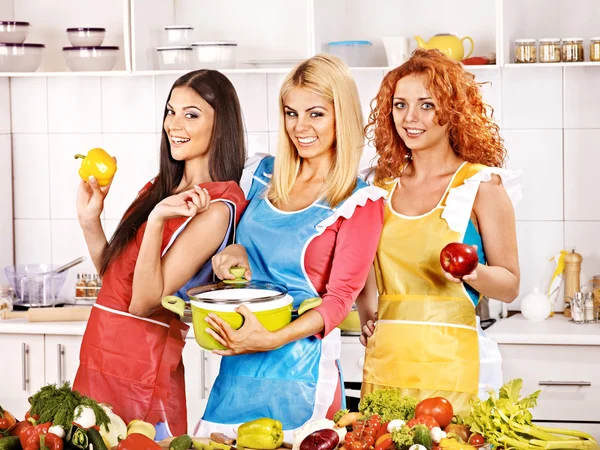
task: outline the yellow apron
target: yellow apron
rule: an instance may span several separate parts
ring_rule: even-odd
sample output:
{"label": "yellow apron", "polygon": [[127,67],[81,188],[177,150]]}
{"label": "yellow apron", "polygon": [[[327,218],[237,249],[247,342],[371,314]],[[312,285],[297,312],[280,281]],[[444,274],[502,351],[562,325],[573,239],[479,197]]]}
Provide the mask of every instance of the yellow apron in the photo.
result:
{"label": "yellow apron", "polygon": [[390,193],[385,212],[384,225],[375,261],[376,278],[379,293],[378,320],[373,336],[368,340],[363,377],[362,396],[377,389],[396,388],[405,394],[422,398],[441,396],[448,399],[458,414],[468,412],[469,399],[478,395],[480,359],[475,307],[463,283],[452,283],[445,278],[439,260],[440,251],[448,243],[462,241],[465,232],[452,231],[442,216],[449,189],[462,185],[464,181],[484,169],[483,165],[464,163],[456,172],[440,202],[432,211],[421,216],[411,217],[401,215],[392,210],[391,197],[397,185],[397,180],[384,186]]}

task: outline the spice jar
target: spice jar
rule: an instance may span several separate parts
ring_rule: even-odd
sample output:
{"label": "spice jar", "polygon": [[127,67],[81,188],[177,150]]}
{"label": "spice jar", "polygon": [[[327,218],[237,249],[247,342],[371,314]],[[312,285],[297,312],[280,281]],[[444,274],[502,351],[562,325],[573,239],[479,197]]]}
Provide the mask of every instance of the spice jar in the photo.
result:
{"label": "spice jar", "polygon": [[515,42],[515,63],[533,63],[537,62],[536,49],[536,39],[516,39]]}
{"label": "spice jar", "polygon": [[567,62],[580,62],[584,61],[583,38],[564,38],[562,41],[562,61]]}
{"label": "spice jar", "polygon": [[593,37],[591,38],[590,39],[590,61],[596,61],[596,62],[600,61],[600,37]]}
{"label": "spice jar", "polygon": [[558,38],[544,38],[540,39],[539,48],[539,62],[544,63],[552,63],[561,62],[561,40]]}

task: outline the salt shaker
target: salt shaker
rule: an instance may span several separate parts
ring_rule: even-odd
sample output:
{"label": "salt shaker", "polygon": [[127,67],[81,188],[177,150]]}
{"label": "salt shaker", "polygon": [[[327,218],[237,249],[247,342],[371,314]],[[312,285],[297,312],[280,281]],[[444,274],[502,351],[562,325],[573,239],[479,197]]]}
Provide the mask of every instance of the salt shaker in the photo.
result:
{"label": "salt shaker", "polygon": [[594,323],[596,322],[594,302],[593,292],[587,292],[584,296],[584,317],[585,323]]}
{"label": "salt shaker", "polygon": [[571,314],[573,322],[581,324],[584,323],[584,298],[582,292],[575,292],[572,299],[571,304]]}

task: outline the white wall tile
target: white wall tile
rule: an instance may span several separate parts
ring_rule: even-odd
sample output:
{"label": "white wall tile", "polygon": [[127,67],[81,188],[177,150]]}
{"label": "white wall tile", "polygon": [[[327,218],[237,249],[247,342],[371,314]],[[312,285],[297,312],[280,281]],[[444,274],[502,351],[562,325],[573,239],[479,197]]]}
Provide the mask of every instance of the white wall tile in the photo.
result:
{"label": "white wall tile", "polygon": [[278,132],[276,131],[272,131],[268,133],[269,141],[269,153],[274,156],[276,155],[277,151],[278,136]]}
{"label": "white wall tile", "polygon": [[520,310],[521,299],[533,290],[536,285],[543,292],[547,291],[555,265],[550,259],[564,248],[564,222],[559,221],[553,222],[539,222],[530,221],[526,222],[517,222],[517,233],[521,278],[519,298],[509,305],[510,310]]}
{"label": "white wall tile", "polygon": [[583,259],[580,279],[581,285],[585,284],[591,287],[593,276],[600,275],[600,221],[589,221],[585,222],[579,221],[565,221],[565,249],[570,250],[575,249],[575,251],[581,255]]}
{"label": "white wall tile", "polygon": [[101,86],[99,77],[49,77],[48,82],[48,133],[100,133],[102,128],[101,108]]}
{"label": "white wall tile", "polygon": [[121,220],[109,219],[105,219],[103,222],[103,226],[106,237],[109,242],[111,239],[120,221]]}
{"label": "white wall tile", "polygon": [[47,89],[47,78],[30,77],[20,78],[11,78],[11,105],[12,133],[48,133]]}
{"label": "white wall tile", "polygon": [[268,119],[268,130],[271,132],[278,131],[279,123],[279,98],[281,86],[286,75],[287,74],[267,74],[267,97]]}
{"label": "white wall tile", "polygon": [[503,69],[502,76],[502,121],[504,129],[555,129],[562,128],[562,67],[524,67],[512,68],[508,67]]}
{"label": "white wall tile", "polygon": [[594,130],[564,130],[564,173],[565,195],[565,220],[600,220],[600,210],[597,206],[600,191],[598,187],[598,167],[600,167],[600,129]]}
{"label": "white wall tile", "polygon": [[[600,116],[600,89],[598,89],[600,77],[600,68],[596,67],[581,67],[573,68],[565,67],[564,98],[564,124],[565,128],[599,128],[600,126],[598,119]],[[596,87],[591,89],[590,86]]]}
{"label": "white wall tile", "polygon": [[[13,264],[14,249],[13,212],[13,194],[12,171],[12,158],[11,137],[8,133],[0,136],[0,230],[0,268]],[[5,284],[6,280],[3,269],[0,273],[0,284]]]}
{"label": "white wall tile", "polygon": [[163,125],[163,116],[165,107],[169,93],[173,84],[180,76],[179,74],[171,74],[167,75],[154,76],[154,85],[155,93],[154,97],[155,101],[155,119],[154,132],[162,131]]}
{"label": "white wall tile", "polygon": [[247,156],[251,156],[257,153],[269,153],[269,133],[261,133],[256,132],[252,133],[247,133]]}
{"label": "white wall tile", "polygon": [[383,79],[384,71],[375,71],[353,70],[352,74],[356,82],[363,113],[363,119],[366,126],[368,116],[370,113],[370,102],[377,94]]}
{"label": "white wall tile", "polygon": [[363,148],[363,152],[360,163],[359,170],[361,170],[373,166],[375,163],[374,159],[376,156],[376,151],[374,146],[368,144],[365,139],[365,144]]}
{"label": "white wall tile", "polygon": [[469,69],[476,77],[476,81],[479,83],[484,83],[481,87],[481,91],[484,101],[493,108],[493,117],[497,123],[501,123],[502,97],[502,82],[501,69]]}
{"label": "white wall tile", "polygon": [[507,166],[510,169],[523,171],[521,182],[523,190],[524,198],[516,207],[516,214],[517,220],[563,220],[563,189],[562,176],[563,172],[562,159],[562,130],[507,130],[502,133],[509,156]]}
{"label": "white wall tile", "polygon": [[151,133],[147,134],[104,134],[103,139],[105,147],[110,154],[117,157],[118,169],[108,194],[105,200],[105,218],[110,219],[120,220],[123,214],[146,183],[157,175],[159,166],[158,159],[159,154],[156,134]]}
{"label": "white wall tile", "polygon": [[268,131],[267,114],[267,79],[266,74],[229,74],[228,76],[235,88],[240,101],[243,117],[247,132],[264,132]]}
{"label": "white wall tile", "polygon": [[76,206],[77,192],[81,179],[78,174],[82,159],[74,160],[74,154],[81,154],[86,155],[89,150],[96,147],[102,147],[102,134],[50,134],[48,138],[49,142],[49,170],[50,192],[50,214],[52,219],[77,219]]}
{"label": "white wall tile", "polygon": [[17,219],[41,219],[50,217],[50,198],[48,146],[48,134],[14,134],[13,139],[14,212]]}
{"label": "white wall tile", "polygon": [[137,77],[105,77],[101,78],[102,94],[102,132],[107,133],[148,133],[155,132],[155,113],[154,90],[154,77]]}
{"label": "white wall tile", "polygon": [[0,80],[0,134],[9,133],[11,132],[10,102],[10,78],[2,77]]}
{"label": "white wall tile", "polygon": [[15,231],[15,263],[19,264],[52,263],[51,221],[47,219],[41,220],[15,219],[14,223]]}
{"label": "white wall tile", "polygon": [[86,260],[68,271],[67,277],[59,295],[60,298],[69,299],[73,299],[77,273],[95,273],[96,271],[88,251],[81,228],[76,220],[64,220],[56,219],[51,221],[52,245],[52,263],[61,265],[73,260],[82,256],[86,257]]}

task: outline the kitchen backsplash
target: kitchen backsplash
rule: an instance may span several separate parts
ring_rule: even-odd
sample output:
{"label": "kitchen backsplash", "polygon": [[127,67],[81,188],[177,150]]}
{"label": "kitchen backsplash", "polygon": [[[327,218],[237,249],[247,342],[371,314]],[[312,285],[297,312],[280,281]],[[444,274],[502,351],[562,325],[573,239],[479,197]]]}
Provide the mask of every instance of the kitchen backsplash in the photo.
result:
{"label": "kitchen backsplash", "polygon": [[[0,78],[0,158],[12,152],[14,203],[15,258],[17,263],[53,262],[62,263],[88,253],[76,219],[75,200],[79,179],[77,175],[78,163],[72,156],[99,145],[118,157],[119,168],[106,204],[103,218],[107,236],[112,233],[124,211],[139,190],[158,171],[158,150],[163,110],[167,94],[176,76],[110,76],[102,77],[76,76]],[[492,82],[483,87],[484,95],[495,110],[509,154],[508,169],[523,169],[524,199],[516,210],[521,278],[521,297],[537,286],[546,289],[553,267],[550,258],[562,248],[574,248],[584,256],[582,283],[600,272],[600,213],[597,182],[600,163],[600,67],[508,67],[475,70],[478,81]],[[284,74],[228,74],[237,90],[245,118],[249,153],[274,152],[278,125],[278,90]],[[358,86],[365,115],[383,77],[383,71],[357,69],[354,73]],[[0,167],[0,212],[10,209],[10,167]],[[62,293],[66,296],[73,297],[76,272],[93,272],[90,259],[72,271]],[[0,249],[0,263],[10,263],[10,249]],[[0,233],[10,232],[10,221],[0,217]],[[373,148],[366,148],[363,166],[374,156]],[[509,307],[519,309],[519,299]]]}

